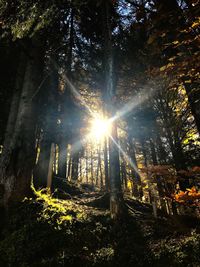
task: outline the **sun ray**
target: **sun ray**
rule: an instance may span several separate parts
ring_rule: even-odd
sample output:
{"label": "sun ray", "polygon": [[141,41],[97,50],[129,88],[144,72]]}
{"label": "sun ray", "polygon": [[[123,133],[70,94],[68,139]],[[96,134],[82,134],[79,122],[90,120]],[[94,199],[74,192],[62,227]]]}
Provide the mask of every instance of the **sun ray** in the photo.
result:
{"label": "sun ray", "polygon": [[110,138],[117,147],[121,153],[122,153],[124,157],[130,165],[135,171],[138,175],[139,174],[138,170],[135,164],[127,154],[115,140],[110,134],[109,136]]}

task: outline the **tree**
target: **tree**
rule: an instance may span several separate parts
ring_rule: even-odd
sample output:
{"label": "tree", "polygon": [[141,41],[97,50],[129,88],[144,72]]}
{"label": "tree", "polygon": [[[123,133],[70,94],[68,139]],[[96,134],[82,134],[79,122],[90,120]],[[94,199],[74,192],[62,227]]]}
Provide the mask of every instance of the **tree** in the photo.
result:
{"label": "tree", "polygon": [[[4,147],[1,163],[1,183],[4,187],[4,204],[7,205],[12,202],[20,200],[30,192],[30,187],[33,167],[34,167],[36,153],[35,148],[35,134],[37,118],[37,114],[36,110],[37,104],[34,94],[41,82],[44,63],[44,40],[39,36],[35,36],[31,43],[28,47],[30,52],[30,57],[28,60],[26,67],[21,95],[19,101],[16,121],[13,133],[9,145],[7,142],[7,147]],[[11,114],[14,111],[10,110]],[[15,108],[14,104],[12,108]]]}
{"label": "tree", "polygon": [[[111,138],[109,138],[109,168],[110,174],[109,172],[110,178],[110,204],[111,218],[115,218],[119,217],[122,211],[122,202],[123,200],[121,188],[120,171],[119,156],[119,152],[118,148],[114,142],[118,143],[117,126],[116,122],[113,120],[111,127]],[[115,113],[115,109],[114,109],[116,97],[115,99],[115,93],[116,87],[114,79],[115,79],[114,74],[113,56],[112,49],[112,34],[111,27],[110,14],[111,4],[106,1],[103,4],[104,20],[104,24],[105,56],[105,81],[106,93],[105,91],[106,97],[106,110],[110,117],[114,117]]]}

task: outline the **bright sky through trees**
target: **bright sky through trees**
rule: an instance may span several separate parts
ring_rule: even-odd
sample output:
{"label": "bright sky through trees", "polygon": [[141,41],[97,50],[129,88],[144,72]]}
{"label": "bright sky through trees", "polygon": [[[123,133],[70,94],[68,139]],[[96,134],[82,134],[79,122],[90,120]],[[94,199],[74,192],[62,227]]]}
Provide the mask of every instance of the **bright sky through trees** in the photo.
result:
{"label": "bright sky through trees", "polygon": [[94,119],[93,119],[91,123],[91,132],[92,136],[93,136],[98,140],[99,140],[104,137],[109,135],[110,133],[111,128],[111,124],[110,120],[106,119],[104,119],[100,117],[98,119],[98,117]]}

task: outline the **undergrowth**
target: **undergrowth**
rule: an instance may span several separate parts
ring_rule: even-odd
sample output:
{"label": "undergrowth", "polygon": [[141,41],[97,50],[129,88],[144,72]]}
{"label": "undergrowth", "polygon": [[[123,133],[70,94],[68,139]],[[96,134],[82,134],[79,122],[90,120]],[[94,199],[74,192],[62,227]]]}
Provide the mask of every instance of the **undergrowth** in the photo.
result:
{"label": "undergrowth", "polygon": [[63,200],[52,197],[49,191],[45,190],[35,191],[35,198],[27,198],[19,205],[12,209],[1,233],[0,250],[0,267],[20,267],[67,266],[71,267],[76,266],[115,267],[144,266],[186,266],[196,267],[200,266],[200,235],[197,231],[193,230],[189,233],[181,234],[174,233],[175,226],[171,230],[169,222],[163,219],[157,220],[152,218],[144,219],[143,222],[131,215],[127,215],[118,222],[111,221],[108,210],[99,210],[94,207],[88,207],[77,202],[72,199]]}

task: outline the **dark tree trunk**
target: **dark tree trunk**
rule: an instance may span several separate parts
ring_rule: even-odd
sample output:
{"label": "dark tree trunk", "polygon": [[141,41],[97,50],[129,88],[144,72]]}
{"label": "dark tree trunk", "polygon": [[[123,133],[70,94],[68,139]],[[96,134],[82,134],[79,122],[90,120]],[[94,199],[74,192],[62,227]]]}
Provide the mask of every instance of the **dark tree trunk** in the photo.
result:
{"label": "dark tree trunk", "polygon": [[158,160],[159,164],[166,164],[167,160],[167,153],[165,149],[164,148],[163,143],[160,136],[159,129],[157,129],[156,143],[157,145],[157,152]]}
{"label": "dark tree trunk", "polygon": [[140,175],[138,171],[138,167],[136,158],[135,149],[132,138],[129,136],[128,140],[129,142],[129,151],[131,160],[133,164],[133,166],[131,166],[131,178],[133,181],[133,185],[132,192],[134,197],[138,198],[142,198],[143,194],[141,183],[141,179]]}
{"label": "dark tree trunk", "polygon": [[23,52],[21,52],[21,54],[19,58],[19,63],[16,76],[16,81],[14,90],[8,119],[5,133],[4,137],[4,141],[3,146],[5,149],[9,147],[9,144],[12,138],[13,133],[15,128],[16,121],[18,112],[20,99],[21,95],[24,78],[27,60],[27,58]]}
{"label": "dark tree trunk", "polygon": [[43,139],[40,145],[40,153],[39,157],[38,162],[34,171],[34,185],[36,189],[43,187],[47,187],[47,180],[49,167],[49,163],[51,154],[51,140],[49,140],[49,138],[45,136],[43,136]]}
{"label": "dark tree trunk", "polygon": [[66,175],[67,155],[67,146],[66,141],[65,143],[63,139],[59,144],[58,146],[59,146],[58,164],[58,176],[63,178],[66,179]]}
{"label": "dark tree trunk", "polygon": [[[164,185],[162,183],[162,177],[160,175],[156,175],[155,180],[156,178],[157,185],[158,195],[159,193],[161,207],[163,211],[167,213],[166,202],[165,204],[164,195],[165,197],[164,192]],[[154,166],[158,165],[158,163],[156,155],[156,151],[153,140],[150,139],[150,146],[152,161]]]}
{"label": "dark tree trunk", "polygon": [[121,160],[121,172],[122,182],[122,186],[123,184],[126,190],[127,188],[127,180],[126,167],[126,163],[123,156],[121,155],[120,154]]}
{"label": "dark tree trunk", "polygon": [[40,39],[35,39],[32,44],[30,51],[30,56],[27,63],[24,79],[22,92],[19,105],[15,127],[9,147],[5,148],[6,154],[3,155],[3,159],[1,163],[1,174],[0,183],[4,185],[4,205],[6,206],[10,204],[21,200],[31,192],[31,187],[30,189],[32,172],[35,162],[36,151],[35,146],[35,134],[37,117],[36,106],[34,95],[41,81],[44,63],[44,44]]}
{"label": "dark tree trunk", "polygon": [[[114,144],[113,140],[109,139],[109,160],[110,180],[110,205],[111,217],[113,218],[117,218],[122,212],[123,198],[121,185],[120,172],[119,153],[118,147]],[[117,133],[117,129],[116,124],[112,125],[112,129],[111,134],[113,139],[117,142],[118,142]]]}
{"label": "dark tree trunk", "polygon": [[76,151],[73,146],[72,144],[72,146],[72,169],[71,180],[73,181],[77,181],[78,179],[78,173],[79,157],[79,151]]}
{"label": "dark tree trunk", "polygon": [[58,83],[58,71],[55,67],[53,60],[51,57],[49,63],[49,68],[50,74],[45,84],[44,88],[45,93],[43,93],[41,103],[40,103],[43,108],[40,113],[44,112],[43,116],[39,119],[42,121],[40,126],[43,131],[42,137],[40,141],[40,152],[38,162],[35,168],[34,173],[34,184],[36,188],[41,187],[47,187],[47,178],[48,174],[49,164],[51,153],[51,144],[56,142],[56,136],[57,114],[57,106]]}
{"label": "dark tree trunk", "polygon": [[185,88],[187,93],[188,99],[192,113],[194,117],[199,134],[200,134],[200,88],[198,83],[197,82],[193,82],[193,83],[189,85],[190,84],[185,84]]}
{"label": "dark tree trunk", "polygon": [[[115,93],[116,89],[114,77],[112,47],[112,37],[111,22],[111,18],[110,14],[111,4],[107,1],[103,1],[103,6],[102,10],[103,12],[104,34],[104,41],[105,61],[104,59],[105,67],[105,85],[106,91],[103,93],[105,94],[104,98],[106,101],[106,110],[110,117],[115,116],[115,111],[114,106],[116,105],[115,100]],[[110,210],[112,218],[118,218],[122,212],[122,208],[123,198],[121,186],[120,173],[119,152],[118,148],[111,138],[109,140],[109,154],[110,188]],[[118,142],[117,127],[115,120],[111,126],[111,135],[115,142]]]}

